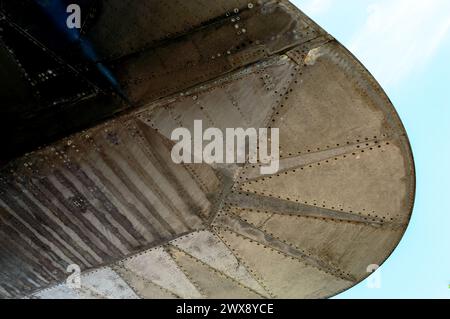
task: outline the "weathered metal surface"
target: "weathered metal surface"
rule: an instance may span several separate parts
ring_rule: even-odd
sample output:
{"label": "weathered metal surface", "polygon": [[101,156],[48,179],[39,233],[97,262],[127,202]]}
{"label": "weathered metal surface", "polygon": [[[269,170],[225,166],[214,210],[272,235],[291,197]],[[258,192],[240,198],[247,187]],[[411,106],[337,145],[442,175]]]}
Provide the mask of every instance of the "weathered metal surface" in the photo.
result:
{"label": "weathered metal surface", "polygon": [[[39,298],[321,298],[331,296],[352,286],[367,277],[367,266],[383,263],[401,239],[410,217],[414,199],[414,165],[406,133],[391,103],[377,83],[352,55],[287,1],[217,1],[199,6],[199,1],[149,1],[106,1],[96,23],[90,22],[84,33],[99,48],[99,53],[116,73],[126,92],[136,105],[134,110],[18,158],[2,168],[0,177],[0,296],[7,298],[28,296]],[[174,164],[170,157],[172,131],[180,126],[192,129],[195,120],[201,120],[209,126],[223,129],[230,127],[280,127],[281,170],[273,175],[261,175],[257,164],[238,165]],[[73,289],[66,285],[67,265],[78,264],[82,270],[81,287]],[[163,19],[165,14],[173,14],[174,20]],[[122,23],[116,22],[123,15]]]}

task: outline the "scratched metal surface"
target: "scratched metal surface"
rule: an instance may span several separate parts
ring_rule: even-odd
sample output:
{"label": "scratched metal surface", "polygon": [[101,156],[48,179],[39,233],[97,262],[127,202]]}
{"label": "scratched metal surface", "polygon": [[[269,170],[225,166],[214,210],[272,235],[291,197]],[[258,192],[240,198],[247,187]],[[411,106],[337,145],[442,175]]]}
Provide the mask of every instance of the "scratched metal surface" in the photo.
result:
{"label": "scratched metal surface", "polygon": [[[374,79],[350,53],[298,10],[285,1],[216,1],[206,6],[200,1],[108,1],[97,20],[91,23],[85,33],[100,50],[137,106],[133,110],[20,157],[2,168],[0,178],[0,297],[8,298],[326,298],[346,289],[365,279],[368,265],[383,263],[399,242],[407,226],[413,206],[415,181],[413,159],[405,131],[391,103]],[[190,128],[196,118],[213,127],[280,127],[281,171],[273,176],[261,176],[258,166],[246,165],[240,166],[174,165],[170,158],[172,129],[182,126]],[[65,285],[66,267],[77,263],[82,269],[81,287],[73,289]],[[161,13],[148,19],[142,14],[149,11]],[[148,28],[151,23],[163,28]]]}

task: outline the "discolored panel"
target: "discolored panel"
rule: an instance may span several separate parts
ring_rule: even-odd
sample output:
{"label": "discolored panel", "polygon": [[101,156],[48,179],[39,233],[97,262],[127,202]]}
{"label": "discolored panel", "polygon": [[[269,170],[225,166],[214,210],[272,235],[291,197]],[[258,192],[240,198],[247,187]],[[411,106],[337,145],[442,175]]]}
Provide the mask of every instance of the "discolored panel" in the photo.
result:
{"label": "discolored panel", "polygon": [[302,62],[305,63],[289,93],[285,95],[279,111],[272,120],[272,125],[281,128],[281,151],[283,157],[319,151],[355,143],[362,141],[384,138],[391,130],[385,118],[386,114],[368,96],[368,92],[377,90],[370,82],[360,83],[351,71],[358,65],[335,43],[330,43],[315,49],[311,50]]}
{"label": "discolored panel", "polygon": [[[330,264],[338,265],[351,276],[360,280],[366,277],[368,266],[376,264],[389,256],[385,248],[394,246],[403,233],[398,227],[375,227],[366,223],[361,223],[328,219],[324,220],[317,217],[308,217],[279,213],[251,212],[247,211],[239,214],[242,218],[271,235],[287,242],[294,246],[299,247],[307,254],[314,255]],[[372,254],[366,254],[369,250]],[[321,234],[318,238],[317,234]]]}
{"label": "discolored panel", "polygon": [[193,283],[195,283],[198,288],[202,293],[204,297],[214,299],[227,299],[231,298],[242,299],[256,299],[262,297],[247,287],[227,276],[217,271],[205,264],[183,252],[174,248],[169,248],[169,250],[174,259],[183,271]]}
{"label": "discolored panel", "polygon": [[[286,255],[269,247],[262,246],[256,242],[240,236],[232,232],[223,231],[219,231],[219,234],[230,247],[235,250],[245,264],[254,271],[274,297],[281,298],[315,298],[332,293],[332,291],[338,291],[348,287],[351,283],[334,277],[326,273],[302,263],[300,260]],[[272,265],[278,265],[277,272],[273,270]],[[322,285],[324,281],[328,282],[326,286]]]}
{"label": "discolored panel", "polygon": [[127,269],[134,272],[161,287],[182,298],[201,298],[202,296],[201,292],[190,281],[169,254],[164,248],[158,248],[124,261],[123,266]]}
{"label": "discolored panel", "polygon": [[374,217],[389,221],[404,222],[407,217],[402,213],[407,195],[408,197],[407,171],[404,165],[400,151],[398,147],[387,142],[379,142],[377,147],[364,150],[355,149],[352,153],[291,170],[269,178],[262,178],[243,185],[242,190],[248,192],[253,192],[263,195],[312,205],[344,212],[359,214],[368,218]]}
{"label": "discolored panel", "polygon": [[128,270],[122,266],[116,265],[115,270],[128,284],[136,293],[140,298],[147,299],[173,299],[177,298],[174,294],[160,286],[159,286],[142,276],[135,272]]}
{"label": "discolored panel", "polygon": [[119,275],[110,268],[104,268],[86,274],[81,277],[81,284],[87,289],[99,295],[109,299],[137,299],[137,295],[135,293]]}
{"label": "discolored panel", "polygon": [[267,293],[255,279],[251,275],[248,271],[239,261],[222,241],[215,235],[208,231],[200,231],[178,239],[170,243],[201,262],[208,266],[215,271],[219,272],[237,282],[241,285],[247,287],[261,295],[267,296]]}
{"label": "discolored panel", "polygon": [[71,288],[64,284],[39,292],[32,297],[39,299],[59,299],[63,300],[70,299],[104,299],[89,290],[81,289],[75,289]]}

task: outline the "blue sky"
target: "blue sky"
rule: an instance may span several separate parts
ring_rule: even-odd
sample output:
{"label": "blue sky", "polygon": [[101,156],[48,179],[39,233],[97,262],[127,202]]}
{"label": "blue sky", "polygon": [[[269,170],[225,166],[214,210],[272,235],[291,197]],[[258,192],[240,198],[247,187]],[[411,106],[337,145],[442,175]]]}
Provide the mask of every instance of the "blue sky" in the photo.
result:
{"label": "blue sky", "polygon": [[295,4],[353,52],[379,81],[391,99],[405,124],[413,147],[417,171],[417,199],[412,221],[405,236],[397,249],[387,262],[380,268],[381,288],[369,290],[367,280],[336,298],[450,298],[450,164],[449,140],[450,136],[450,1],[446,0],[292,0]]}

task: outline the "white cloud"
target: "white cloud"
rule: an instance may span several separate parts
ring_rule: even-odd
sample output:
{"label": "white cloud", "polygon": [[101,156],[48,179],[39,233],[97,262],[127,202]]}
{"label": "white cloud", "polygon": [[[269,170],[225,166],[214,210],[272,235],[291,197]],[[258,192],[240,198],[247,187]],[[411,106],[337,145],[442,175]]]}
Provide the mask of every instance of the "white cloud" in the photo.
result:
{"label": "white cloud", "polygon": [[309,15],[313,15],[322,14],[329,10],[332,7],[334,0],[309,0],[305,1],[298,0],[293,2],[296,3],[301,7],[302,11]]}
{"label": "white cloud", "polygon": [[417,70],[423,68],[433,57],[444,41],[450,35],[450,0],[379,0],[368,6],[368,16],[364,26],[358,31],[349,45],[349,49],[356,54],[383,85],[394,85]]}

